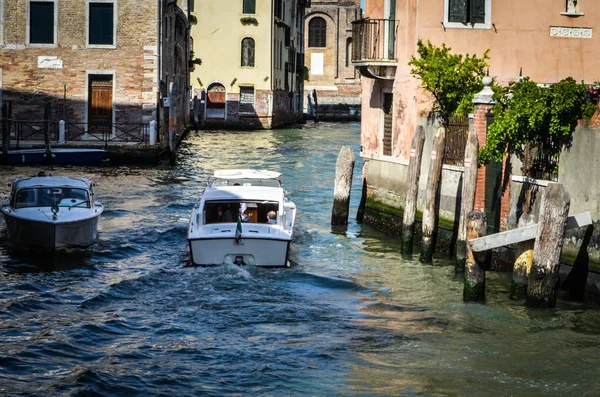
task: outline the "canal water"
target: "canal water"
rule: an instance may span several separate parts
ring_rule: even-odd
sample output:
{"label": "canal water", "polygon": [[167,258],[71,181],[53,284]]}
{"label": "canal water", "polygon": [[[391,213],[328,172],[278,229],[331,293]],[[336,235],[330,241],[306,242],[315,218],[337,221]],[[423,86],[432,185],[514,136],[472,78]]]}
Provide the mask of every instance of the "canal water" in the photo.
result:
{"label": "canal water", "polygon": [[[49,255],[14,251],[6,241],[4,222],[0,220],[0,395],[26,396],[118,395],[243,396],[600,396],[600,311],[594,304],[559,301],[556,310],[532,310],[507,299],[510,281],[507,274],[488,273],[486,304],[465,304],[462,300],[462,280],[454,277],[452,263],[441,256],[431,266],[400,258],[399,242],[353,221],[360,196],[359,124],[308,124],[304,128],[254,132],[192,132],[182,143],[176,166],[141,167],[117,166],[80,168],[12,167],[0,169],[0,195],[5,198],[11,178],[36,174],[41,168],[51,174],[89,177],[97,183],[97,192],[106,209],[101,220],[98,242],[92,248]],[[292,268],[285,269],[221,266],[207,268],[190,267],[186,233],[189,214],[213,170],[227,168],[262,168],[282,171],[287,191],[299,208],[295,240],[291,250]],[[357,156],[349,228],[332,230],[330,223],[336,158],[342,145],[352,145]]]}

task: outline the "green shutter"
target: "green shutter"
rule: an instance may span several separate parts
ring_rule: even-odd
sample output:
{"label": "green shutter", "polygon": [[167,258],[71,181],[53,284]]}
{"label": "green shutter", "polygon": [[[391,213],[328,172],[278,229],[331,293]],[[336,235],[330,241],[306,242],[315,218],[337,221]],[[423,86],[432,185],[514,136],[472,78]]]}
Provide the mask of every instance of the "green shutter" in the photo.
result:
{"label": "green shutter", "polygon": [[470,7],[471,23],[485,23],[485,18],[486,14],[485,5],[486,0],[471,0]]}
{"label": "green shutter", "polygon": [[255,14],[255,10],[256,6],[255,4],[255,0],[243,0],[243,14]]}
{"label": "green shutter", "polygon": [[448,22],[454,22],[467,23],[467,0],[449,0],[448,15]]}

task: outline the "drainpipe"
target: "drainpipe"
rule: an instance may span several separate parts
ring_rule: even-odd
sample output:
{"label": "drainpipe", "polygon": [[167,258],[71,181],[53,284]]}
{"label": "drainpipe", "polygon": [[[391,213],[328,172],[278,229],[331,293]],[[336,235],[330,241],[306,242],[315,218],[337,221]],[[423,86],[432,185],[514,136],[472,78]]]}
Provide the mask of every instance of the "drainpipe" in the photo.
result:
{"label": "drainpipe", "polygon": [[[161,64],[162,56],[161,52],[162,50],[161,43],[163,36],[161,29],[162,27],[162,6],[163,0],[157,0],[157,30],[158,28],[157,37],[157,91],[160,93],[161,69],[162,65]],[[157,102],[157,120],[160,120],[160,106]],[[160,99],[160,94],[158,98]]]}

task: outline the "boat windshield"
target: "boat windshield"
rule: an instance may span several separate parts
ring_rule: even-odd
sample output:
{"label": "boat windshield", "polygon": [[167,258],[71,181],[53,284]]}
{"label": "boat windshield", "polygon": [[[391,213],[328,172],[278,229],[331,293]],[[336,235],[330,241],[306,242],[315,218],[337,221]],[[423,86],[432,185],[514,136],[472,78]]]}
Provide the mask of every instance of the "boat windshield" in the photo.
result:
{"label": "boat windshield", "polygon": [[218,223],[237,222],[238,216],[243,222],[256,223],[276,223],[277,219],[277,214],[279,207],[279,203],[275,201],[247,202],[234,201],[213,201],[205,203],[205,214],[206,224]]}
{"label": "boat windshield", "polygon": [[282,187],[280,181],[275,179],[266,179],[244,178],[240,178],[224,179],[218,178],[213,180],[211,185],[212,187],[229,186],[252,186],[275,187]]}
{"label": "boat windshield", "polygon": [[90,204],[89,195],[87,190],[78,188],[56,187],[45,187],[43,188],[32,188],[20,189],[16,194],[14,206],[16,208],[45,207],[49,207],[56,205],[59,207],[71,207],[90,208]]}

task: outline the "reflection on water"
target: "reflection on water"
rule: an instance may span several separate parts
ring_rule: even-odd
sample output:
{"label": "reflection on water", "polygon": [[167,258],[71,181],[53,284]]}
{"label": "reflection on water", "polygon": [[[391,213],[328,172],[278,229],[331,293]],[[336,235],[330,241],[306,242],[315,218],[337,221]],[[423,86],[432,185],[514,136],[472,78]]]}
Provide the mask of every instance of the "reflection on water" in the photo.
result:
{"label": "reflection on water", "polygon": [[[193,132],[182,144],[176,167],[59,167],[45,170],[54,175],[84,176],[97,182],[96,193],[106,208],[99,226],[99,239],[90,249],[46,255],[13,250],[5,240],[4,225],[0,220],[0,385],[1,395],[195,395],[392,396],[532,396],[599,395],[600,317],[596,306],[560,301],[557,310],[530,310],[508,299],[509,274],[488,273],[486,304],[463,304],[461,279],[454,277],[452,262],[442,257],[427,265],[400,257],[400,242],[350,220],[347,228],[330,227],[335,161],[342,145],[352,145],[357,156],[351,204],[352,217],[360,199],[359,125],[311,123],[300,129],[246,132]],[[299,209],[295,240],[291,248],[292,268],[276,270],[234,266],[190,267],[186,235],[188,216],[213,171],[225,168],[262,168],[282,171],[286,190]],[[0,176],[0,197],[8,193],[7,183],[16,176],[35,175],[42,167],[3,167]]]}

